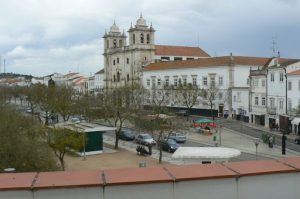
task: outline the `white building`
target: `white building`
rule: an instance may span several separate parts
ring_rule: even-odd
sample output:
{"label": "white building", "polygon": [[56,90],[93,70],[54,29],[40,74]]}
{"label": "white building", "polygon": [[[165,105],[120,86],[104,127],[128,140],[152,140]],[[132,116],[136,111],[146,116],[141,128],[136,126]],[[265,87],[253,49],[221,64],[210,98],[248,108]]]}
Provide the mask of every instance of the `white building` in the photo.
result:
{"label": "white building", "polygon": [[[268,125],[278,124],[281,129],[283,128],[280,120],[280,116],[289,117],[289,105],[292,109],[292,101],[297,99],[293,99],[288,95],[288,91],[292,91],[292,82],[287,79],[287,74],[293,71],[300,69],[300,64],[299,60],[290,60],[274,58],[273,61],[269,65],[267,72],[267,110],[267,114],[268,120],[266,121]],[[285,129],[290,132],[290,124],[285,124]],[[290,94],[293,95],[295,94]]]}
{"label": "white building", "polygon": [[101,92],[104,88],[104,69],[101,69],[101,70],[95,73],[95,89],[96,93]]}
{"label": "white building", "polygon": [[[196,85],[200,88],[207,88],[213,81],[213,84],[217,85],[220,91],[214,109],[218,110],[219,115],[222,116],[224,111],[231,113],[235,116],[242,113],[244,118],[249,118],[249,81],[248,79],[250,66],[251,67],[263,66],[268,60],[268,58],[233,56],[232,56],[204,58],[194,60],[153,63],[145,67],[143,77],[143,86],[148,89],[157,88],[163,88],[163,85],[171,85],[175,86],[180,83],[184,84],[189,83]],[[207,105],[199,104],[194,108],[201,109],[208,109]]]}
{"label": "white building", "polygon": [[128,31],[129,39],[127,42],[127,36],[123,30],[122,34],[115,22],[111,27],[110,31],[103,36],[104,40],[104,76],[105,88],[108,89],[126,85],[132,83],[141,83],[143,67],[156,61],[180,60],[193,59],[201,57],[209,57],[208,54],[199,48],[193,47],[171,46],[155,45],[155,31],[152,25],[148,26],[145,19],[141,15],[133,28],[132,24]]}
{"label": "white building", "polygon": [[300,70],[295,70],[297,71],[290,72],[287,74],[288,82],[288,111],[293,117],[291,122],[292,126],[292,132],[298,135],[300,135]]}

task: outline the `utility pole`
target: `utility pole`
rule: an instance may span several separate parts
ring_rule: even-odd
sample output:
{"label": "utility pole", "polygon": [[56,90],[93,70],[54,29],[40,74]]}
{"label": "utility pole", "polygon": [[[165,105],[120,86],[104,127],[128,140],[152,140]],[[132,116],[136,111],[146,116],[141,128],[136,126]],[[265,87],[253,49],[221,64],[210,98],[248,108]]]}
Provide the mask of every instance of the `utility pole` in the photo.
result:
{"label": "utility pole", "polygon": [[2,62],[1,55],[0,57],[0,73],[1,75],[1,70]]}

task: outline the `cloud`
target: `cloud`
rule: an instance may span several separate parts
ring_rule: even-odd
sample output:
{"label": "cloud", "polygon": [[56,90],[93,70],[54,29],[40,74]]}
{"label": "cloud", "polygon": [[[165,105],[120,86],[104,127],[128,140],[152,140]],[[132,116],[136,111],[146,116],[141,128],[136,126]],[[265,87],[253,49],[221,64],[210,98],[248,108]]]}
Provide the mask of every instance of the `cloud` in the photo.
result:
{"label": "cloud", "polygon": [[259,56],[271,56],[271,42],[273,36],[277,38],[278,48],[285,57],[300,57],[299,37],[300,27],[296,24],[300,24],[300,6],[298,0],[266,0],[262,1],[256,0],[249,1],[229,0],[225,2],[221,0],[206,1],[202,0],[187,0],[183,2],[179,0],[112,0],[108,1],[90,0],[21,0],[12,0],[8,1],[0,0],[1,4],[0,21],[0,55],[7,60],[8,68],[13,72],[22,72],[42,75],[54,72],[65,72],[71,70],[79,70],[87,74],[98,71],[103,65],[103,43],[102,39],[105,29],[109,29],[115,19],[121,30],[128,30],[131,22],[135,24],[141,11],[149,26],[151,22],[156,30],[155,37],[158,44],[188,45],[195,46],[199,43],[201,48],[211,54],[223,55],[232,52],[236,54]]}

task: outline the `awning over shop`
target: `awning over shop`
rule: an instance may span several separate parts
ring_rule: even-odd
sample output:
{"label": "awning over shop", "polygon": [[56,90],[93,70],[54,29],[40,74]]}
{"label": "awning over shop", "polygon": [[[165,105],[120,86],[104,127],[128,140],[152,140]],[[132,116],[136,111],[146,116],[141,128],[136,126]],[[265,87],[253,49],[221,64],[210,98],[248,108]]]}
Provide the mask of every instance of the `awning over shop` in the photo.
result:
{"label": "awning over shop", "polygon": [[291,122],[291,124],[298,125],[300,122],[300,118],[299,117],[295,117]]}

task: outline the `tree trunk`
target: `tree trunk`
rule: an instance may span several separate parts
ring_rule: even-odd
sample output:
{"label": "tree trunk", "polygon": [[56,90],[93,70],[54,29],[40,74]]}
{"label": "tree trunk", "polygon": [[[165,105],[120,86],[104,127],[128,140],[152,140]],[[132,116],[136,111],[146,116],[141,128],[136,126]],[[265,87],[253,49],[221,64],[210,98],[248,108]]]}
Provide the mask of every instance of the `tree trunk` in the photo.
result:
{"label": "tree trunk", "polygon": [[59,159],[61,165],[62,171],[65,171],[65,166],[63,158],[59,158]]}
{"label": "tree trunk", "polygon": [[159,164],[163,163],[162,162],[162,145],[160,143],[159,150]]}
{"label": "tree trunk", "polygon": [[115,134],[116,137],[115,142],[115,147],[113,148],[118,149],[118,145],[119,141],[118,143],[119,139],[119,133],[116,129]]}

